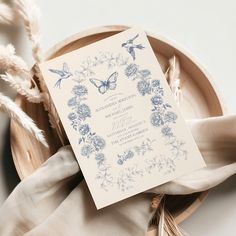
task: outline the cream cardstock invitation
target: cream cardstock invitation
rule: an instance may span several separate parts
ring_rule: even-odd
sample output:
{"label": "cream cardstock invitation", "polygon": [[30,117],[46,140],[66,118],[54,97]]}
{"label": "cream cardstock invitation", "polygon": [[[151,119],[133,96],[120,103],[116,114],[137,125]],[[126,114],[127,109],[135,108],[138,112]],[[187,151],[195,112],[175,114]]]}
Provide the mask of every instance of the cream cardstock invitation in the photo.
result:
{"label": "cream cardstock invitation", "polygon": [[51,96],[73,149],[97,208],[101,208],[164,183],[187,173],[205,166],[203,159],[175,103],[169,87],[144,31],[133,28],[51,60],[39,65]]}

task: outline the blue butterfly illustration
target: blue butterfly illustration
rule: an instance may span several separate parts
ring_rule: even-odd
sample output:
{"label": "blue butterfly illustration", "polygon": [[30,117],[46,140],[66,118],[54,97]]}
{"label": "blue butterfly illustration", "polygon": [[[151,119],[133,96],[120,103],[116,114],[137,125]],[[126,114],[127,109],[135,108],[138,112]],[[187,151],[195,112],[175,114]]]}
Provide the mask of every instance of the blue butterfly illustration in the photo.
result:
{"label": "blue butterfly illustration", "polygon": [[67,79],[71,76],[73,75],[70,71],[68,66],[67,63],[63,63],[63,67],[62,70],[53,69],[49,69],[49,71],[58,75],[59,77],[59,78],[55,84],[54,87],[56,87],[61,88],[61,84],[62,80]]}
{"label": "blue butterfly illustration", "polygon": [[98,91],[102,94],[103,94],[110,89],[111,90],[115,90],[116,86],[117,76],[118,78],[118,72],[115,72],[111,74],[107,80],[103,81],[98,79],[92,78],[91,77],[90,81],[94,86],[98,88]]}
{"label": "blue butterfly illustration", "polygon": [[138,33],[136,36],[128,40],[124,43],[121,46],[125,48],[126,48],[126,49],[131,56],[132,56],[132,57],[134,61],[136,57],[135,54],[135,49],[144,49],[145,47],[141,44],[134,44],[134,40],[140,35]]}

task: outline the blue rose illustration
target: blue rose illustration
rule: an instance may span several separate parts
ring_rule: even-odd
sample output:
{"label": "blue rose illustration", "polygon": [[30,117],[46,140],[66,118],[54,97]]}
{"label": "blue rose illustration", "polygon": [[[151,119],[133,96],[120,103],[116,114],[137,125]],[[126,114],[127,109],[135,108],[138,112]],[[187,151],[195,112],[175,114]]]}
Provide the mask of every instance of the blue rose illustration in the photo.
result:
{"label": "blue rose illustration", "polygon": [[81,97],[82,96],[86,95],[88,92],[87,88],[85,86],[81,85],[77,85],[73,87],[72,92],[74,94],[77,96]]}
{"label": "blue rose illustration", "polygon": [[125,74],[127,77],[131,77],[137,74],[138,70],[138,66],[137,65],[132,63],[133,64],[129,64],[126,68],[125,70]]}
{"label": "blue rose illustration", "polygon": [[127,160],[129,158],[135,157],[134,156],[134,152],[130,150],[129,150],[126,155]]}
{"label": "blue rose illustration", "polygon": [[121,165],[123,164],[123,160],[122,159],[118,159],[117,162],[120,166]]}
{"label": "blue rose illustration", "polygon": [[81,154],[82,156],[86,156],[89,157],[89,156],[93,151],[93,149],[91,145],[84,145],[81,149]]}
{"label": "blue rose illustration", "polygon": [[69,99],[67,104],[69,107],[76,106],[77,105],[77,101],[76,97],[72,97],[74,98]]}
{"label": "blue rose illustration", "polygon": [[167,137],[173,136],[173,134],[171,128],[167,126],[166,126],[162,128],[161,131],[164,136],[169,136]]}
{"label": "blue rose illustration", "polygon": [[105,146],[105,140],[101,137],[97,135],[96,135],[92,137],[92,143],[96,150],[98,151],[104,148]]}
{"label": "blue rose illustration", "polygon": [[153,80],[152,83],[152,87],[159,87],[160,85],[160,80]]}
{"label": "blue rose illustration", "polygon": [[72,121],[76,119],[77,117],[77,115],[73,112],[68,115],[68,119]]}
{"label": "blue rose illustration", "polygon": [[87,117],[91,117],[91,112],[89,107],[87,106],[89,105],[83,104],[82,104],[78,106],[77,112],[80,119],[85,120]]}
{"label": "blue rose illustration", "polygon": [[177,117],[176,113],[175,113],[171,111],[167,111],[164,116],[164,120],[166,123],[169,122],[175,123],[175,122],[177,118]]}
{"label": "blue rose illustration", "polygon": [[101,165],[104,164],[105,159],[105,155],[102,153],[97,153],[95,156],[95,158],[99,167],[103,166]]}
{"label": "blue rose illustration", "polygon": [[144,96],[146,94],[150,94],[151,90],[150,84],[149,82],[145,80],[142,80],[137,83],[137,88],[140,93],[140,94]]}
{"label": "blue rose illustration", "polygon": [[82,135],[86,135],[90,130],[90,128],[88,124],[84,124],[80,126],[79,129],[79,133]]}
{"label": "blue rose illustration", "polygon": [[163,100],[161,96],[156,96],[158,95],[154,96],[151,98],[151,100],[153,105],[159,105],[163,104]]}
{"label": "blue rose illustration", "polygon": [[152,125],[157,127],[160,126],[164,124],[164,122],[161,115],[160,116],[159,112],[153,112],[151,115],[151,123]]}

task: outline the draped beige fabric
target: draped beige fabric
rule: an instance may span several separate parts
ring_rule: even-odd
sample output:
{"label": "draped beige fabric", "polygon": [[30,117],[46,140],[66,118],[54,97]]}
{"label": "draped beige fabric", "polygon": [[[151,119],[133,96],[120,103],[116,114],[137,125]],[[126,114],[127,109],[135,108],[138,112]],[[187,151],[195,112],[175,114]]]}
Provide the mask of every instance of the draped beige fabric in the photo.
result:
{"label": "draped beige fabric", "polygon": [[94,204],[86,184],[84,180],[79,181],[78,175],[79,171],[78,165],[71,151],[70,147],[65,147],[61,149],[29,177],[20,183],[15,189],[0,209],[0,235],[9,236],[21,235],[34,236],[43,236],[47,235],[54,236],[72,236],[76,235],[85,236],[108,236],[145,235],[149,221],[153,214],[150,208],[150,203],[152,199],[157,193],[172,194],[187,194],[212,188],[225,180],[236,172],[236,116],[227,116],[223,117],[208,118],[200,120],[194,120],[187,122],[190,128],[196,142],[206,162],[207,166],[203,168],[170,182],[157,187],[97,211]]}

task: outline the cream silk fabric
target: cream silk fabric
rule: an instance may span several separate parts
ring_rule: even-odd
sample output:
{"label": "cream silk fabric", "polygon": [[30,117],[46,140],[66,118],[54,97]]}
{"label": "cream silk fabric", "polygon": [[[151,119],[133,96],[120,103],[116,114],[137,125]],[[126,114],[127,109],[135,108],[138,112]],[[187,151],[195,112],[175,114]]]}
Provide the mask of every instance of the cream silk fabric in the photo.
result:
{"label": "cream silk fabric", "polygon": [[16,236],[20,235],[33,236],[92,236],[108,236],[145,235],[149,221],[153,214],[150,208],[150,203],[153,197],[157,193],[172,194],[187,194],[201,191],[209,189],[219,184],[236,172],[236,116],[227,116],[223,117],[219,117],[188,121],[188,124],[207,165],[205,168],[196,171],[175,180],[152,189],[97,211],[90,194],[85,181],[78,177],[80,171],[77,163],[69,147],[62,148],[29,177],[22,181],[15,189],[0,209],[0,235],[9,236]]}

